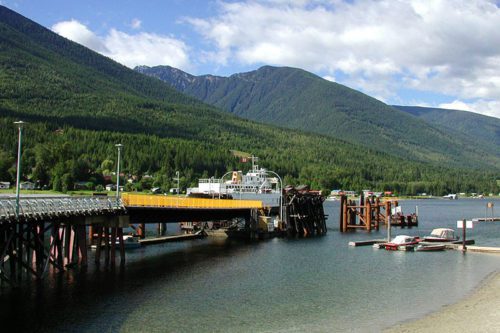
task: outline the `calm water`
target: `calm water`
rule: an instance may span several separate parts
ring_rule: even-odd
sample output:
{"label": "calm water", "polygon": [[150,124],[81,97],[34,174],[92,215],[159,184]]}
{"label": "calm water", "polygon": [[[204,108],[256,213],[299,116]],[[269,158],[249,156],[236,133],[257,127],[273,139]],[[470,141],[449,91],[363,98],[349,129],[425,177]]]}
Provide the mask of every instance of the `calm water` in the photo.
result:
{"label": "calm water", "polygon": [[[449,251],[432,253],[390,252],[369,247],[353,248],[347,245],[349,241],[386,237],[386,229],[368,234],[363,231],[345,234],[338,233],[338,202],[325,202],[325,210],[330,216],[328,223],[329,231],[326,237],[299,240],[279,239],[250,243],[208,240],[159,245],[127,252],[127,264],[123,271],[100,270],[90,266],[86,272],[73,272],[51,277],[41,284],[13,291],[7,288],[0,290],[0,320],[4,329],[7,322],[16,322],[25,331],[114,332],[287,332],[378,331],[393,324],[421,316],[459,299],[473,290],[488,274],[500,270],[500,256]],[[393,234],[427,234],[435,227],[455,227],[458,219],[485,216],[486,200],[461,200],[455,201],[433,200],[402,201],[403,210],[411,213],[418,204],[420,215],[420,227],[409,230],[394,229]],[[468,233],[480,245],[500,246],[500,222],[479,224]],[[494,200],[496,209],[500,211],[500,200]]]}

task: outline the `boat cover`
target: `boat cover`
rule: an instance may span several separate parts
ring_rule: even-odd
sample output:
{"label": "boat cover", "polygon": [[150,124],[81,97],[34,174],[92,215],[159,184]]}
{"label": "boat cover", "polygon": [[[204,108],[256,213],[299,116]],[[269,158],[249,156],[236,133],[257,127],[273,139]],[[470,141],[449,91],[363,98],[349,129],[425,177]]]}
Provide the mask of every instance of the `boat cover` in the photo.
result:
{"label": "boat cover", "polygon": [[391,242],[391,243],[398,244],[402,244],[409,243],[414,241],[414,237],[405,235],[397,235]]}
{"label": "boat cover", "polygon": [[438,229],[433,229],[433,230],[430,235],[430,237],[434,237],[448,239],[453,239],[455,238],[454,231],[453,229],[443,228],[436,228]]}

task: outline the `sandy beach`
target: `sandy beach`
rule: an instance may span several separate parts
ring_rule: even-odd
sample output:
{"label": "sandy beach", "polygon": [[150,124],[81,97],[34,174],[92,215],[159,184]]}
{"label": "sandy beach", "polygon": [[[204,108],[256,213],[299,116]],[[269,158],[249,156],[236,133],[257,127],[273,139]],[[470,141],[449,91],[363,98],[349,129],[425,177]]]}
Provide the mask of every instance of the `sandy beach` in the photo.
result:
{"label": "sandy beach", "polygon": [[416,320],[396,325],[384,331],[392,333],[397,332],[500,332],[500,271],[487,277],[481,285],[467,297],[457,303],[444,307],[438,311]]}

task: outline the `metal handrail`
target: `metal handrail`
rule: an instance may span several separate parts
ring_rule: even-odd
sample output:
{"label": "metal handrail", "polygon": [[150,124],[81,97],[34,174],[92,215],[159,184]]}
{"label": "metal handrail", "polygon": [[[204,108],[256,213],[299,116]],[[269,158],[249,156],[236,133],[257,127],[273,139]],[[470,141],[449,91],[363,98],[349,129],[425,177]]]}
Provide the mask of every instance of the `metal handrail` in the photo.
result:
{"label": "metal handrail", "polygon": [[[78,215],[93,215],[119,211],[125,210],[121,199],[117,199],[86,197],[45,198],[21,198],[19,201],[19,217],[28,218],[38,218]],[[16,215],[16,202],[15,198],[0,198],[0,221],[9,219]]]}

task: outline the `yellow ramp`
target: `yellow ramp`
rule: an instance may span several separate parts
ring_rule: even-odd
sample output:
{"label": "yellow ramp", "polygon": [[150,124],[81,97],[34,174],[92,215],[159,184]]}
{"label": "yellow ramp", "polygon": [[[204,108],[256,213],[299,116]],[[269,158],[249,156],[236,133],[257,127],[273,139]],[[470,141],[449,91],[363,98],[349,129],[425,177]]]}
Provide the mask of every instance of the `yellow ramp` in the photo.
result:
{"label": "yellow ramp", "polygon": [[263,208],[263,204],[262,201],[256,200],[243,200],[221,199],[192,198],[188,197],[177,197],[157,195],[142,195],[125,193],[121,196],[124,206],[162,207],[169,208],[190,208],[197,209],[195,208],[214,209],[256,209]]}

